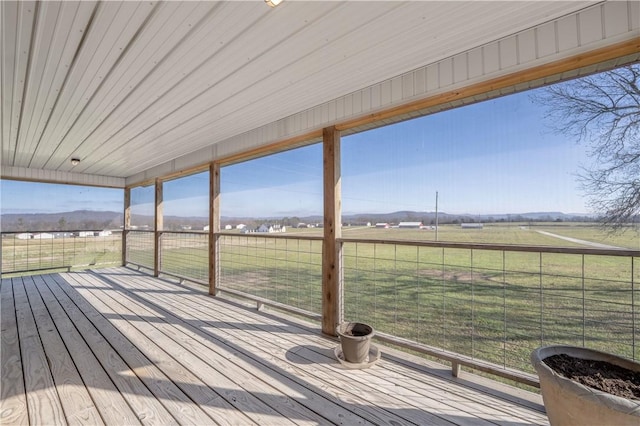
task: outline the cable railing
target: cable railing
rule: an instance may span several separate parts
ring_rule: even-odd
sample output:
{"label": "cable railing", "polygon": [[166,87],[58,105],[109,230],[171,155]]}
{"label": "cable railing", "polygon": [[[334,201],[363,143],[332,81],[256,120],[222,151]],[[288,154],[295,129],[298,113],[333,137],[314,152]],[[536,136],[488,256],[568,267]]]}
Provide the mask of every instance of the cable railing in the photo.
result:
{"label": "cable railing", "polygon": [[152,270],[154,270],[155,264],[155,240],[155,233],[151,230],[126,230],[126,263],[129,263]]}
{"label": "cable railing", "polygon": [[159,271],[162,273],[189,280],[201,283],[208,283],[209,247],[209,235],[207,231],[162,231],[160,238],[160,264]]}
{"label": "cable railing", "polygon": [[92,230],[90,231],[48,231],[2,232],[2,274],[18,274],[39,271],[62,269],[68,270],[122,264],[122,230]]}
{"label": "cable railing", "polygon": [[561,343],[601,349],[634,359],[640,359],[639,297],[640,267],[640,250],[616,250],[396,241],[377,241],[342,238],[345,319],[367,322],[387,337],[383,339],[394,343],[390,336],[397,336],[399,344],[437,356],[449,353],[460,354],[464,364],[473,365],[475,360],[507,369],[532,372],[529,361],[530,351],[542,345]]}
{"label": "cable railing", "polygon": [[[455,375],[461,365],[536,386],[537,382],[529,363],[530,352],[541,345],[568,344],[605,350],[633,359],[640,359],[640,250],[559,247],[341,238],[344,320],[368,323],[374,327],[380,340],[450,361]],[[217,289],[257,301],[259,306],[269,304],[318,319],[322,311],[322,237],[254,233],[248,234],[217,233],[218,273]],[[161,271],[198,282],[208,282],[208,237],[206,233],[163,232],[161,239]],[[141,233],[144,237],[144,252],[153,255],[153,233]]]}
{"label": "cable railing", "polygon": [[322,237],[308,237],[261,234],[218,234],[220,276],[219,290],[251,296],[260,302],[270,301],[280,305],[293,307],[298,313],[317,318],[322,311]]}

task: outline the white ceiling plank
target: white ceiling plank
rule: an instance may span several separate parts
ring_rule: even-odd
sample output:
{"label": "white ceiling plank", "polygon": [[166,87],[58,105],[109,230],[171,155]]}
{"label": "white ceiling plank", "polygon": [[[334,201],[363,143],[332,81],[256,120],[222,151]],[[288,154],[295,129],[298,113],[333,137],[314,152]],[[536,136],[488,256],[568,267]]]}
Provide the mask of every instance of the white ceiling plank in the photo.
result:
{"label": "white ceiling plank", "polygon": [[[67,154],[72,154],[73,150],[60,146],[61,142],[80,117],[83,110],[89,102],[97,89],[101,85],[136,33],[144,23],[155,6],[154,2],[123,2],[116,7],[99,7],[98,13],[95,20],[96,25],[92,26],[81,52],[84,60],[73,70],[78,72],[71,76],[71,82],[65,88],[70,88],[67,106],[61,113],[57,121],[58,125],[47,135],[50,139],[50,144],[56,144],[51,158],[55,158],[57,152],[60,148]],[[49,161],[43,164],[34,161],[32,167],[45,167]],[[61,167],[54,159],[52,168]]]}
{"label": "white ceiling plank", "polygon": [[[63,173],[70,171],[69,157],[78,156],[83,160],[73,171],[116,177],[141,176],[175,168],[175,160],[193,152],[230,153],[292,134],[434,93],[472,80],[476,82],[529,64],[552,61],[566,51],[584,49],[576,43],[579,30],[583,41],[602,47],[601,38],[624,40],[638,33],[638,19],[629,15],[638,9],[636,1],[581,9],[599,2],[582,1],[452,2],[285,2],[274,10],[260,2],[128,2],[39,3],[40,10],[35,29],[29,26],[28,3],[2,2],[2,56],[0,80],[2,84],[2,166],[41,168]],[[600,18],[599,32],[585,32],[585,24],[596,25]],[[199,155],[193,155],[178,164],[195,162]]]}
{"label": "white ceiling plank", "polygon": [[[66,137],[82,142],[88,139],[128,98],[132,97],[136,87],[140,85],[175,47],[175,40],[180,41],[198,22],[205,15],[215,8],[215,4],[210,2],[186,3],[190,7],[185,7],[178,2],[168,2],[161,5],[154,20],[140,34],[138,43],[130,49],[111,74],[109,79],[101,87],[83,113],[82,124],[74,127]],[[79,156],[83,156],[84,152],[79,144],[75,151]],[[95,148],[89,145],[86,150],[90,152]],[[178,22],[176,26],[170,27],[170,22]]]}
{"label": "white ceiling plank", "polygon": [[[233,49],[229,48],[223,49],[207,64],[205,64],[161,96],[151,109],[149,108],[133,120],[125,132],[118,133],[120,149],[145,132],[153,138],[153,135],[164,132],[163,128],[174,126],[195,114],[201,114],[210,107],[212,97],[219,104],[242,86],[242,82],[255,80],[256,76],[266,72],[264,66],[255,66],[253,58],[268,52],[271,46],[277,46],[293,33],[303,29],[308,25],[309,17],[325,13],[328,6],[319,3],[306,5],[306,19],[297,19],[297,24],[292,23],[287,26],[277,27],[276,18],[283,18],[270,13],[251,27],[251,31],[241,31],[234,43],[243,48]],[[251,75],[242,74],[241,80],[231,81],[233,77],[243,72],[247,68],[253,68]],[[271,36],[267,38],[256,38],[253,34],[267,33],[271,29]],[[103,155],[100,151],[95,155]],[[292,8],[281,10],[284,12]],[[137,145],[144,145],[143,141]]]}
{"label": "white ceiling plank", "polygon": [[2,149],[3,159],[8,158],[13,156],[12,146],[10,142],[10,133],[12,112],[15,59],[16,44],[18,21],[18,8],[19,4],[16,2],[0,2],[0,16],[2,20],[2,26],[0,26],[0,49],[2,52],[0,59],[0,79],[2,95],[0,99],[2,110],[1,122],[2,128],[0,135],[2,139]]}
{"label": "white ceiling plank", "polygon": [[[247,29],[243,25],[239,25],[234,18],[239,9],[232,7],[238,3],[227,3],[202,24],[200,29],[174,51],[171,56],[158,67],[153,74],[143,81],[141,85],[137,87],[127,103],[119,108],[102,127],[91,136],[102,143],[116,135],[132,121],[159,101],[167,91],[179,84],[186,76],[191,74],[214,56],[221,48],[227,48],[228,37]],[[249,3],[239,3],[240,11],[244,11],[250,23],[265,15],[264,9],[257,9]],[[208,74],[214,79],[217,74],[213,71]],[[91,150],[83,150],[85,156]]]}
{"label": "white ceiling plank", "polygon": [[[27,133],[23,148],[24,153],[29,155],[28,167],[33,159],[37,152],[37,147],[41,143],[44,130],[50,122],[54,109],[57,104],[72,66],[75,55],[83,38],[84,31],[93,14],[97,2],[84,1],[80,2],[63,2],[61,14],[52,39],[51,50],[38,95],[38,104],[39,108]],[[52,149],[41,151],[41,161],[45,161],[51,153]]]}
{"label": "white ceiling plank", "polygon": [[[121,3],[106,4],[102,2],[99,6],[91,27],[84,29],[86,33],[84,42],[71,69],[69,69],[68,81],[63,91],[60,95],[57,107],[53,112],[50,123],[43,133],[43,138],[51,143],[38,149],[46,149],[50,153],[56,149],[65,132],[74,110],[85,103],[80,98],[86,85],[86,80],[96,76],[86,72],[89,67],[107,53],[99,48],[121,6]],[[44,163],[37,161],[37,151],[31,167],[43,167]],[[123,28],[114,28],[115,34],[120,32]],[[44,156],[44,162],[48,161],[49,156]]]}
{"label": "white ceiling plank", "polygon": [[28,161],[32,150],[33,142],[29,137],[33,124],[37,123],[43,102],[38,98],[42,91],[48,91],[47,83],[42,82],[46,79],[45,74],[53,55],[56,50],[52,47],[53,37],[57,25],[62,4],[53,2],[44,2],[39,5],[37,21],[41,22],[37,27],[34,36],[30,69],[28,86],[23,99],[23,112],[20,125],[21,130],[18,143],[26,148],[16,155],[16,162]]}
{"label": "white ceiling plank", "polygon": [[7,25],[8,42],[12,37],[15,41],[13,47],[8,46],[7,57],[7,70],[10,74],[9,89],[4,91],[4,95],[9,98],[10,102],[4,113],[8,115],[8,131],[7,141],[8,147],[6,151],[7,158],[12,162],[18,149],[17,142],[22,111],[24,88],[27,83],[29,59],[31,54],[31,42],[37,9],[37,2],[19,2],[15,15],[7,8],[7,19],[14,16],[17,21],[14,36],[10,32],[15,27]]}

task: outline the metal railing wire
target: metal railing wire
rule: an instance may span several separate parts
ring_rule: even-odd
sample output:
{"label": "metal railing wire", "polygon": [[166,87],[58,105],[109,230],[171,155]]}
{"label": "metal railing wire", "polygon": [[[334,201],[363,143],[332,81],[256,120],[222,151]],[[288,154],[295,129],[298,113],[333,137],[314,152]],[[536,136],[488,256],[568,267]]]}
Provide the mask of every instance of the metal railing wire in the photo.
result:
{"label": "metal railing wire", "polygon": [[127,230],[126,239],[126,256],[125,258],[127,262],[153,270],[155,265],[154,257],[155,237],[154,231],[140,230]]}
{"label": "metal railing wire", "polygon": [[308,312],[318,314],[322,312],[321,290],[322,270],[322,238],[299,237],[249,234],[237,235],[219,234],[220,266],[220,288],[232,290],[293,307]]}
{"label": "metal railing wire", "polygon": [[1,232],[2,242],[2,274],[25,273],[29,272],[59,269],[77,269],[98,266],[106,266],[120,264],[122,260],[122,234],[121,230],[107,231],[49,231],[27,232]]}
{"label": "metal railing wire", "polygon": [[205,231],[194,232],[176,231],[162,231],[160,239],[160,272],[171,275],[187,279],[191,279],[199,283],[208,282],[209,234]]}
{"label": "metal railing wire", "polygon": [[600,250],[492,245],[420,243],[343,239],[343,268],[345,287],[345,318],[369,323],[381,332],[481,361],[485,361],[510,369],[532,372],[529,362],[530,351],[541,345],[559,343],[598,348],[634,359],[640,359],[640,349],[636,343],[640,334],[635,322],[640,308],[636,305],[638,274],[636,265],[640,252],[631,250]]}
{"label": "metal railing wire", "polygon": [[[382,340],[449,360],[454,367],[461,364],[535,385],[535,380],[509,371],[532,372],[528,358],[532,350],[542,345],[558,343],[602,349],[633,359],[640,359],[639,297],[637,285],[640,280],[640,251],[599,249],[359,239],[341,238],[342,274],[344,278],[344,319],[366,322],[374,327]],[[237,234],[217,233],[219,290],[247,296],[261,303],[270,303],[318,316],[322,311],[322,237],[269,234]],[[164,232],[160,239],[160,272],[203,283],[208,281],[208,232]],[[19,246],[4,244],[9,237],[3,234],[2,273],[11,268],[47,268],[60,263],[41,253],[50,253],[52,245],[62,244],[56,259],[77,258],[79,240],[26,242]],[[154,270],[154,231],[128,230],[126,245],[126,261]],[[113,242],[114,261],[119,262],[121,242],[118,236]]]}

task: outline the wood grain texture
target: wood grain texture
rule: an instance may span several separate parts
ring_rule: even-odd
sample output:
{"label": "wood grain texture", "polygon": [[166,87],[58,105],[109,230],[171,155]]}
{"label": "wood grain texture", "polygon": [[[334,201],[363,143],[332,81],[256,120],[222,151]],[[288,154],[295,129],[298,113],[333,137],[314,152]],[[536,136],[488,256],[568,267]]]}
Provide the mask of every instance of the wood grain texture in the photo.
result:
{"label": "wood grain texture", "polygon": [[13,293],[12,279],[2,279],[0,290],[1,297],[0,312],[0,380],[2,384],[0,388],[0,424],[24,425],[29,422],[20,350]]}
{"label": "wood grain texture", "polygon": [[340,263],[341,259],[339,255],[340,247],[338,240],[341,236],[341,203],[340,134],[334,126],[323,130],[323,147],[324,223],[324,237],[322,253],[322,332],[328,335],[336,336],[336,326],[342,321],[343,311],[342,307],[343,299],[343,290],[342,269]]}
{"label": "wood grain texture", "polygon": [[152,425],[157,424],[169,425],[178,423],[168,411],[130,368],[120,355],[104,338],[68,295],[64,292],[58,283],[59,278],[55,276],[46,276],[46,282],[48,291],[57,301],[89,347],[91,352],[98,360],[115,385],[115,391],[120,393],[129,404],[139,420],[144,424]]}
{"label": "wood grain texture", "polygon": [[149,389],[155,396],[171,413],[180,424],[209,424],[213,421],[183,392],[179,386],[168,377],[164,373],[152,360],[146,357],[144,353],[104,316],[102,312],[109,313],[109,309],[100,304],[92,305],[70,286],[71,284],[81,287],[85,286],[90,278],[85,275],[77,274],[73,276],[65,275],[65,280],[58,281],[64,291],[71,298],[109,343],[120,355],[134,373]]}
{"label": "wood grain texture", "polygon": [[[42,300],[35,282],[40,277],[24,277],[23,283],[34,317],[35,321],[55,385],[55,390],[59,396],[66,420],[69,424],[103,424],[102,418],[98,412],[78,370],[47,308]],[[127,420],[135,422],[135,417],[127,416],[121,417],[114,417],[110,420],[123,422]],[[95,370],[89,369],[84,379],[91,383],[95,377]],[[70,334],[68,329],[64,329],[61,333],[65,333],[69,340],[74,340],[74,336]],[[128,409],[125,403],[120,409]],[[72,345],[78,341],[71,341]]]}
{"label": "wood grain texture", "polygon": [[[511,416],[526,417],[534,423],[545,423],[546,419],[538,401],[537,410],[531,410],[532,404],[522,408],[517,404],[507,403],[501,398],[495,398],[500,392],[487,396],[485,391],[462,386],[446,372],[439,379],[431,380],[427,370],[417,372],[409,368],[390,363],[395,368],[389,377],[387,362],[382,370],[376,368],[361,372],[343,371],[340,375],[348,375],[353,380],[347,383],[339,376],[335,377],[335,369],[328,366],[335,362],[332,351],[335,343],[316,334],[310,334],[306,327],[297,328],[253,311],[248,313],[234,309],[221,309],[215,301],[192,295],[178,301],[171,297],[173,285],[166,283],[151,283],[141,279],[134,287],[129,284],[131,290],[140,290],[140,285],[149,290],[158,290],[158,285],[165,289],[166,293],[155,291],[144,297],[153,302],[156,307],[162,307],[200,329],[206,329],[207,334],[225,342],[229,341],[244,347],[247,352],[266,351],[269,355],[269,365],[282,366],[283,370],[292,372],[291,377],[295,380],[304,377],[303,383],[311,389],[317,384],[317,389],[338,389],[335,401],[352,403],[357,400],[364,401],[361,405],[350,405],[361,417],[376,422],[389,418],[390,414],[375,414],[376,409],[363,408],[369,403],[385,407],[393,406],[393,411],[403,417],[402,423],[441,424],[448,422],[459,424],[482,424],[483,418],[502,419]],[[465,405],[464,415],[460,415],[459,400]],[[515,389],[506,387],[508,393],[517,393]],[[127,285],[127,280],[121,280],[122,285]],[[405,358],[410,356],[395,351]],[[405,385],[405,377],[409,384]]]}
{"label": "wood grain texture", "polygon": [[[302,424],[396,425],[403,424],[481,425],[486,424],[547,424],[540,396],[464,372],[457,378],[452,377],[448,367],[382,346],[383,358],[368,370],[344,370],[332,354],[338,342],[323,335],[317,325],[239,304],[220,297],[207,297],[208,286],[159,279],[131,269],[121,267],[101,270],[48,275],[16,279],[15,309],[11,308],[14,287],[2,282],[3,340],[7,326],[13,328],[21,346],[27,346],[33,354],[22,351],[19,358],[25,372],[25,400],[30,416],[4,424],[87,423],[87,416],[64,416],[67,407],[77,407],[81,401],[64,401],[71,396],[66,390],[57,392],[57,383],[71,383],[79,374],[103,421],[108,424]],[[3,409],[7,394],[20,394],[18,382],[5,391],[4,380],[17,380],[3,371]],[[46,351],[54,349],[68,353],[48,367]],[[134,417],[122,421],[123,411],[112,401],[125,401]],[[54,346],[55,335],[66,347]],[[69,368],[68,359],[73,360],[77,373]],[[43,336],[49,329],[56,329],[52,336]],[[15,325],[9,318],[13,312]]]}
{"label": "wood grain texture", "polygon": [[49,359],[45,353],[24,286],[21,279],[13,279],[14,293],[19,336],[29,417],[30,424],[66,424],[63,407],[49,366]]}
{"label": "wood grain texture", "polygon": [[128,187],[124,189],[123,219],[122,246],[122,266],[125,266],[127,262],[127,243],[128,231],[131,226],[131,188]]}
{"label": "wood grain texture", "polygon": [[220,173],[220,163],[211,163],[209,170],[209,240],[208,275],[209,295],[215,295],[217,290],[220,273],[219,264],[220,259],[218,254],[219,246],[217,234],[220,232],[221,214],[220,209],[220,186],[221,182]]}
{"label": "wood grain texture", "polygon": [[159,276],[161,265],[160,266],[161,258],[161,232],[163,229],[164,206],[163,201],[163,185],[162,180],[158,178],[155,181],[155,207],[154,242],[154,276]]}

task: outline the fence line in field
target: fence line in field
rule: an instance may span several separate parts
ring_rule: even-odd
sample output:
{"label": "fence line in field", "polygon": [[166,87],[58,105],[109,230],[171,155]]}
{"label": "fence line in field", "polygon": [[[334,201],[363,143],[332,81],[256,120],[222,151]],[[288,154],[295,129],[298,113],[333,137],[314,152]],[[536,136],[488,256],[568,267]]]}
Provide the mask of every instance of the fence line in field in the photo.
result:
{"label": "fence line in field", "polygon": [[108,231],[75,231],[1,232],[2,242],[2,274],[13,274],[56,269],[67,269],[120,264],[122,257],[122,249],[121,244],[122,234],[120,230]]}

